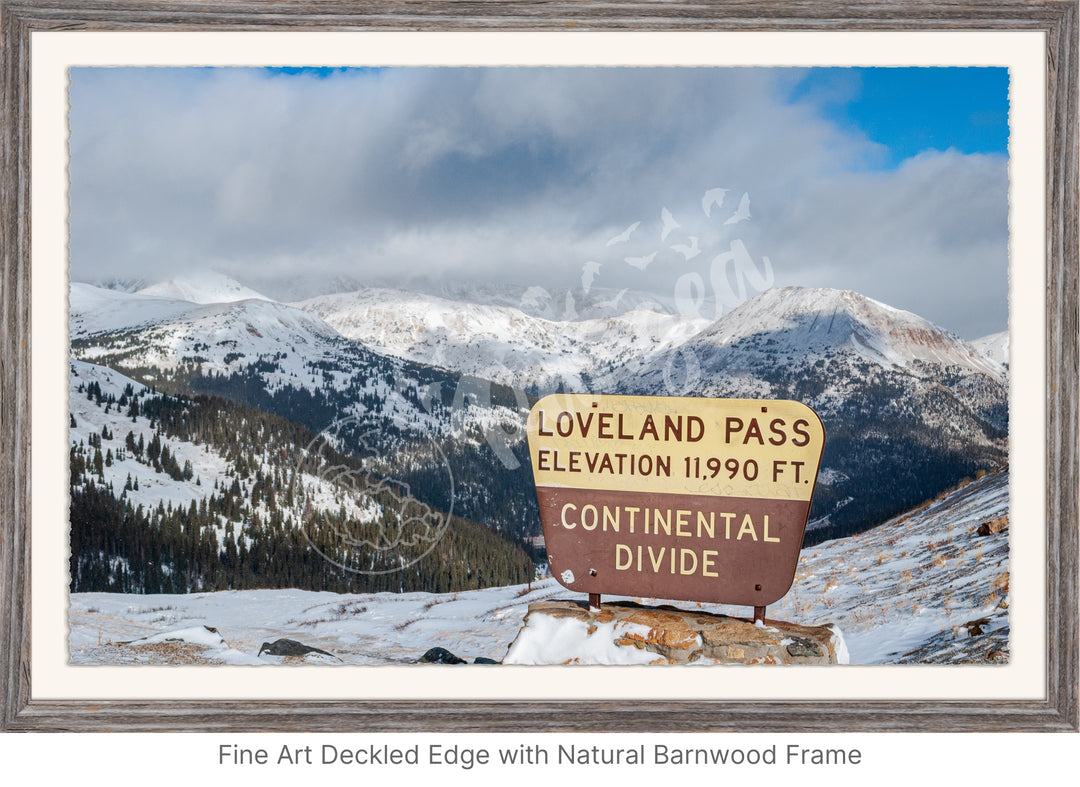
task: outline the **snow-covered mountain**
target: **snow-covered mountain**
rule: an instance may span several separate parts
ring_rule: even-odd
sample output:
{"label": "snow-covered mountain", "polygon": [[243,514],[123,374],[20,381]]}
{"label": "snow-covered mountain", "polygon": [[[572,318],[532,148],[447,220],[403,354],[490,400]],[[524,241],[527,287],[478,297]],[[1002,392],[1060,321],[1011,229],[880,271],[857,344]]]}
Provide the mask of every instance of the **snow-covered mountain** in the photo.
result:
{"label": "snow-covered mountain", "polygon": [[70,335],[73,340],[96,334],[103,334],[127,330],[141,326],[154,325],[166,320],[178,317],[197,308],[197,304],[188,301],[162,297],[142,295],[72,281],[70,291]]}
{"label": "snow-covered mountain", "polygon": [[[721,366],[742,375],[756,364],[801,365],[841,353],[879,367],[923,377],[935,376],[937,368],[953,368],[961,374],[978,374],[1003,383],[1008,378],[1005,367],[954,335],[913,314],[883,304],[851,291],[797,288],[770,289],[714,322],[646,308],[629,310],[612,317],[570,320],[537,318],[521,307],[477,303],[397,290],[372,288],[314,298],[295,305],[320,317],[344,335],[384,353],[531,390],[549,390],[561,385],[580,390],[616,390],[625,388],[627,379],[651,393],[700,393],[691,378],[687,391],[672,391],[673,380]],[[746,395],[760,395],[761,387],[748,378]]]}
{"label": "snow-covered mountain", "polygon": [[547,288],[536,286],[460,283],[413,289],[448,300],[482,305],[511,307],[532,316],[558,322],[610,318],[632,311],[649,311],[670,315],[677,311],[673,297],[663,297],[653,293],[627,289],[617,290],[591,286],[587,292],[580,288],[573,290],[565,288]]}
{"label": "snow-covered mountain", "polygon": [[972,340],[971,345],[984,356],[1008,368],[1010,357],[1010,340],[1008,331],[1002,331]]}
{"label": "snow-covered mountain", "polygon": [[677,393],[734,397],[795,398],[817,409],[820,415],[842,414],[853,400],[865,402],[887,400],[898,407],[906,403],[919,420],[959,440],[974,439],[979,446],[995,441],[998,435],[985,435],[981,424],[1000,432],[1007,429],[1008,369],[965,341],[918,316],[878,302],[854,292],[829,289],[774,288],[745,303],[678,346],[646,358],[637,357],[623,367],[614,369],[604,381],[621,391],[648,394]]}
{"label": "snow-covered mountain", "polygon": [[225,303],[250,299],[271,300],[265,296],[225,275],[212,271],[191,271],[179,276],[139,289],[138,294],[188,301],[200,304]]}
{"label": "snow-covered mountain", "polygon": [[[523,442],[528,397],[560,389],[634,394],[797,399],[815,408],[824,421],[828,438],[812,515],[815,537],[846,534],[868,527],[976,472],[997,467],[1007,460],[1008,370],[967,343],[919,317],[849,291],[795,288],[770,289],[712,323],[648,310],[627,311],[615,317],[556,321],[535,317],[513,306],[482,304],[396,290],[371,289],[320,297],[293,305],[253,300],[199,306],[161,298],[73,288],[72,323],[79,330],[72,347],[77,357],[123,369],[140,380],[235,397],[319,429],[335,418],[362,415],[376,420],[389,469],[425,472],[414,459],[418,445],[439,441],[473,484],[469,516],[498,518],[495,509],[513,513],[499,527],[516,527],[512,517],[534,510]],[[484,478],[493,471],[505,482],[491,485]]]}
{"label": "snow-covered mountain", "polygon": [[796,399],[816,409],[828,434],[811,518],[812,538],[854,532],[908,507],[975,472],[995,468],[1007,461],[1008,371],[957,337],[912,314],[879,303],[851,291],[777,287],[745,303],[682,344],[648,358],[637,358],[599,378],[601,388],[629,394]]}
{"label": "snow-covered mountain", "polygon": [[[1003,383],[1007,378],[1006,369],[958,337],[909,312],[893,308],[855,292],[830,289],[789,287],[773,288],[744,303],[677,347],[683,358],[695,358],[703,374],[722,371],[751,377],[755,369],[788,369],[842,356],[887,370],[900,371],[918,377],[931,377],[940,369],[951,368],[962,374],[978,374]],[[671,360],[662,355],[655,358],[630,364],[635,377],[658,378]]]}
{"label": "snow-covered mountain", "polygon": [[[313,314],[277,302],[257,300],[201,305],[138,294],[122,294],[119,309],[116,293],[79,284],[79,297],[72,299],[72,324],[81,327],[72,340],[72,357],[117,369],[138,381],[170,393],[215,394],[279,415],[317,432],[350,418],[355,425],[345,436],[353,449],[375,452],[379,470],[413,485],[426,503],[445,509],[456,499],[455,513],[505,530],[538,529],[538,522],[525,515],[536,503],[525,491],[531,483],[528,467],[522,464],[526,399],[480,381],[463,381],[454,372],[384,355],[343,336]],[[456,474],[448,481],[443,455],[454,458]],[[502,485],[492,487],[489,479],[496,473],[507,476]]]}
{"label": "snow-covered mountain", "polygon": [[536,316],[516,306],[472,302],[398,290],[375,288],[324,296],[294,304],[326,321],[342,334],[383,353],[522,388],[542,390],[560,386],[583,391],[598,368],[615,366],[632,358],[647,358],[683,343],[709,324],[705,321],[644,309],[625,311],[610,317],[573,320],[554,320]]}
{"label": "snow-covered mountain", "polygon": [[770,289],[732,311],[694,340],[719,345],[727,345],[762,334],[787,339],[787,346],[776,346],[776,354],[783,360],[799,360],[797,353],[819,355],[835,349],[851,348],[866,360],[886,368],[904,368],[919,373],[919,363],[958,368],[965,372],[980,373],[1004,380],[1004,371],[999,364],[991,363],[960,338],[916,315],[887,305],[850,290],[787,287]]}
{"label": "snow-covered mountain", "polygon": [[323,360],[343,341],[336,331],[314,316],[277,302],[254,299],[203,304],[141,293],[121,294],[73,283],[71,300],[73,340],[78,339],[76,350],[81,356],[107,363],[152,367],[170,371],[192,363],[202,364],[205,371],[227,373],[263,356],[294,356],[285,373],[294,377],[305,361]]}
{"label": "snow-covered mountain", "polygon": [[139,380],[173,388],[186,385],[214,385],[223,392],[230,378],[256,374],[259,389],[271,396],[296,388],[310,395],[337,399],[322,422],[308,424],[317,429],[338,417],[373,417],[389,420],[396,428],[429,437],[456,434],[508,419],[516,423],[524,417],[520,406],[491,405],[492,413],[477,407],[462,407],[451,417],[450,408],[457,385],[457,375],[386,356],[344,336],[315,315],[286,304],[257,299],[201,305],[142,294],[122,294],[75,283],[71,305],[72,349],[74,357],[138,374]]}

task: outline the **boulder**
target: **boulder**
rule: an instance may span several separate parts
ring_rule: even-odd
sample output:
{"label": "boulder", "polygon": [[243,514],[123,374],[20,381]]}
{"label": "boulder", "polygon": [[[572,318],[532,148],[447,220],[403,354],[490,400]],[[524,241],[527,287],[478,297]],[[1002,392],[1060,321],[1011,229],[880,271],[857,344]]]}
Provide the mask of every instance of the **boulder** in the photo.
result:
{"label": "boulder", "polygon": [[1008,514],[1003,516],[983,523],[977,529],[978,536],[986,536],[996,534],[1007,529],[1009,524]]}
{"label": "boulder", "polygon": [[848,656],[841,632],[834,625],[806,626],[772,619],[757,623],[751,620],[669,607],[651,607],[625,602],[607,602],[598,610],[591,610],[585,602],[551,601],[531,604],[522,627],[502,663],[507,664],[682,664],[695,663],[742,664],[827,664],[848,663]]}
{"label": "boulder", "polygon": [[447,664],[463,664],[467,662],[444,648],[440,647],[432,647],[416,660],[416,663]]}
{"label": "boulder", "polygon": [[306,645],[295,640],[282,638],[271,643],[263,642],[257,656],[262,656],[264,652],[271,656],[294,657],[302,657],[312,653],[328,656],[334,658],[338,658],[333,654],[315,647]]}

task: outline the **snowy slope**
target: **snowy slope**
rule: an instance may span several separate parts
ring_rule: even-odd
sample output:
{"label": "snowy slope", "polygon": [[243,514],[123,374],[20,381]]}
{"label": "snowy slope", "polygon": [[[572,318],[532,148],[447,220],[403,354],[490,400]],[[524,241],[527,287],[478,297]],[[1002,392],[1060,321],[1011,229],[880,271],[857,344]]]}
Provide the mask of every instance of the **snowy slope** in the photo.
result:
{"label": "snowy slope", "polygon": [[[461,382],[451,373],[380,354],[340,334],[316,316],[284,304],[254,299],[230,303],[198,305],[141,295],[127,295],[139,309],[118,310],[120,315],[151,315],[153,319],[131,326],[72,338],[72,357],[110,367],[162,390],[220,395],[267,411],[319,432],[340,422],[356,419],[348,447],[372,455],[373,469],[414,486],[424,502],[444,511],[456,495],[458,515],[504,529],[522,521],[520,513],[536,502],[523,493],[527,471],[512,454],[520,454],[527,403],[524,395],[508,398],[480,379]],[[102,323],[100,298],[72,302],[72,324]],[[486,479],[505,468],[518,468],[509,491],[506,483],[492,488]],[[457,472],[451,484],[441,450],[454,452]],[[159,309],[161,303],[180,304],[175,313]]]}
{"label": "snowy slope", "polygon": [[[97,383],[104,397],[111,395],[119,399],[126,388],[145,398],[159,398],[142,384],[103,366],[71,360],[69,408],[74,425],[69,428],[70,446],[90,445],[91,436],[98,437],[106,429],[113,437],[101,441],[101,452],[111,451],[115,459],[103,467],[102,485],[111,485],[117,497],[123,494],[132,505],[151,510],[161,505],[185,509],[193,502],[197,504],[219,487],[225,488],[235,478],[249,488],[258,473],[272,475],[276,460],[267,451],[242,473],[238,472],[237,463],[227,458],[218,447],[167,438],[165,443],[180,465],[190,461],[193,471],[192,481],[178,480],[163,472],[158,472],[125,449],[126,436],[131,432],[134,441],[149,444],[155,433],[151,419],[141,415],[134,417],[126,415],[125,408],[88,399],[85,391],[90,384]],[[377,504],[356,494],[352,487],[333,484],[324,477],[302,474],[299,483],[307,493],[306,501],[318,511],[337,511],[342,508],[358,521],[371,521],[382,511]],[[298,502],[294,508],[285,512],[297,522],[301,519],[301,506]],[[234,522],[237,537],[244,533],[244,521]],[[220,543],[225,533],[223,520],[217,536]],[[125,489],[128,481],[137,482],[137,488]],[[264,506],[258,510],[265,517]]]}
{"label": "snowy slope", "polygon": [[140,295],[113,289],[102,288],[79,282],[71,282],[69,303],[71,339],[77,339],[96,334],[127,330],[141,326],[154,324],[178,317],[196,309],[197,305],[189,301],[149,295]]}
{"label": "snowy slope", "polygon": [[186,507],[193,501],[198,501],[228,476],[229,464],[222,456],[206,447],[178,441],[170,441],[170,449],[174,448],[179,464],[190,461],[201,486],[175,480],[136,461],[134,456],[123,451],[126,435],[131,431],[136,441],[141,437],[146,444],[155,436],[148,418],[138,417],[133,420],[124,414],[124,408],[113,406],[107,413],[105,407],[88,399],[84,392],[86,386],[96,382],[105,396],[112,395],[119,398],[128,385],[137,394],[156,399],[143,385],[105,367],[74,360],[71,364],[69,409],[75,425],[69,428],[70,445],[88,445],[92,435],[99,436],[106,427],[113,435],[113,440],[102,440],[102,453],[112,449],[116,460],[103,468],[105,483],[112,484],[118,495],[129,478],[138,480],[139,488],[126,493],[133,504],[152,509],[160,503]]}
{"label": "snowy slope", "polygon": [[985,356],[1007,368],[1009,364],[1010,342],[1008,331],[1003,331],[972,340],[971,345],[978,351]]}
{"label": "snowy slope", "polygon": [[[189,304],[187,308],[175,314],[160,313],[152,323],[144,324],[122,336],[114,333],[95,342],[101,332],[80,344],[77,350],[83,357],[105,360],[124,359],[138,365],[174,369],[186,363],[203,363],[205,367],[220,373],[236,367],[243,359],[284,353],[313,360],[332,354],[341,341],[338,334],[319,319],[296,309],[271,301],[247,300],[237,302],[202,305]],[[73,312],[73,321],[81,315]]]}
{"label": "snowy slope", "polygon": [[[913,662],[986,663],[1008,660],[1009,530],[988,537],[975,534],[980,524],[1008,513],[1008,471],[990,474],[859,536],[832,541],[803,551],[792,591],[767,611],[767,617],[811,625],[836,623],[846,641],[852,664]],[[141,596],[95,593],[71,595],[71,662],[83,664],[122,663],[132,654],[109,643],[202,626],[215,627],[233,652],[216,660],[228,663],[279,663],[275,657],[256,658],[261,642],[285,636],[327,650],[351,664],[412,663],[430,647],[440,646],[471,662],[478,657],[502,660],[532,602],[577,597],[549,578],[531,584],[447,594],[342,594],[279,590]],[[748,617],[749,609],[676,601],[676,605]],[[662,603],[660,599],[633,599],[645,603]],[[156,663],[171,663],[164,655]]]}
{"label": "snowy slope", "polygon": [[543,306],[546,291],[535,295],[536,303],[529,300],[529,291],[522,295],[526,310],[514,306],[472,302],[397,290],[374,288],[319,297],[295,304],[323,319],[341,333],[383,353],[518,387],[556,387],[561,381],[581,390],[600,367],[609,367],[633,357],[646,357],[681,344],[706,326],[707,322],[646,309],[625,310],[613,316],[590,319],[555,320],[534,316],[526,311],[550,312]]}
{"label": "snowy slope", "polygon": [[[1008,648],[1009,530],[983,537],[976,534],[980,524],[1009,514],[1009,471],[992,472],[929,503],[858,535],[827,542],[803,550],[791,592],[767,610],[768,617],[798,621],[835,621],[842,630],[854,663],[894,663],[911,659],[905,656],[926,647],[927,643],[945,633],[938,648],[918,655],[921,661],[979,660],[989,649]],[[971,637],[965,625],[984,619],[982,636]]]}
{"label": "snowy slope", "polygon": [[222,274],[212,271],[194,271],[142,288],[137,294],[181,300],[199,304],[224,303],[250,299],[269,300],[266,296]]}

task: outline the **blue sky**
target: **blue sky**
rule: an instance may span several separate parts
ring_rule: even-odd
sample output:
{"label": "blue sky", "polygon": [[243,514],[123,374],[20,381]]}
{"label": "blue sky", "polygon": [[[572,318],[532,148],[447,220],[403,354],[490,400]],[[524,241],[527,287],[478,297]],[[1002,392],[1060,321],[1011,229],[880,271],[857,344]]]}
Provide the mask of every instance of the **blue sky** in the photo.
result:
{"label": "blue sky", "polygon": [[889,168],[923,151],[953,149],[966,154],[1008,154],[1008,70],[1004,68],[953,67],[949,68],[827,68],[811,70],[791,94],[793,100],[818,97],[824,115],[834,122],[860,131],[888,149],[878,165]]}
{"label": "blue sky", "polygon": [[[434,68],[386,69],[76,68],[71,71],[71,253],[73,278],[89,282],[113,276],[167,277],[185,266],[213,268],[278,298],[313,296],[336,280],[407,287],[432,282],[501,282],[555,289],[582,288],[582,267],[593,262],[597,288],[644,290],[667,296],[691,275],[718,291],[717,262],[738,245],[761,268],[769,260],[776,284],[850,289],[919,314],[970,339],[1006,328],[1008,255],[1007,73],[1001,69],[584,68]],[[638,227],[622,245],[608,243],[631,226]]]}

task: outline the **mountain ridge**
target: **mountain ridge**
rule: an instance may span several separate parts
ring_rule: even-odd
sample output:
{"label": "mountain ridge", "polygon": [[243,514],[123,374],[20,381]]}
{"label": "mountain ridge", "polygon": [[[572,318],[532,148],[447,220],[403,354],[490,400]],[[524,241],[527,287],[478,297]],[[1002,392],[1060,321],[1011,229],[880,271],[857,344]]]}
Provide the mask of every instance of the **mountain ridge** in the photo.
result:
{"label": "mountain ridge", "polygon": [[137,290],[136,294],[164,297],[201,304],[224,303],[252,299],[269,301],[273,300],[225,275],[211,270],[188,272]]}
{"label": "mountain ridge", "polygon": [[[827,427],[825,458],[812,513],[814,538],[848,534],[869,526],[977,472],[1007,461],[1008,371],[965,342],[921,318],[849,291],[774,287],[713,322],[691,322],[678,315],[638,312],[594,320],[552,322],[506,307],[465,304],[429,296],[374,289],[316,300],[337,316],[320,317],[313,307],[253,300],[203,306],[133,295],[146,310],[177,309],[120,331],[86,334],[85,327],[96,322],[94,300],[73,298],[72,324],[85,326],[71,346],[77,356],[123,369],[145,382],[169,383],[173,390],[216,393],[296,419],[317,431],[336,417],[366,415],[379,430],[378,446],[387,472],[407,472],[410,483],[431,491],[430,505],[446,505],[446,493],[417,456],[433,461],[431,441],[459,468],[475,507],[464,514],[525,535],[535,535],[535,508],[524,438],[525,416],[532,398],[555,391],[800,400],[817,410]],[[345,337],[334,325],[352,318],[362,339]],[[91,301],[90,314],[78,313],[78,303]]]}

